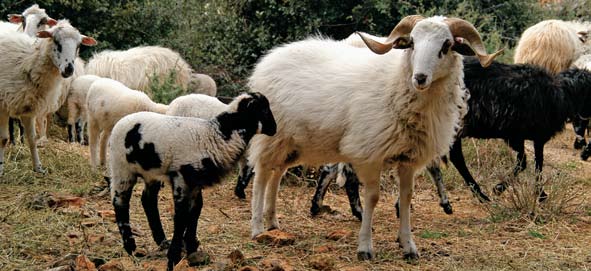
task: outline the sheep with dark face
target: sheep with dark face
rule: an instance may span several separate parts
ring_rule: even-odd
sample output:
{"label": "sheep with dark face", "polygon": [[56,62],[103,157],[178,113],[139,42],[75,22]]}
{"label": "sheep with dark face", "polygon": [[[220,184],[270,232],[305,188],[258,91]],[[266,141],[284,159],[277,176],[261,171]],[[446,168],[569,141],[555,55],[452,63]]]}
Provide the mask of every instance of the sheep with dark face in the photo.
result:
{"label": "sheep with dark face", "polygon": [[276,124],[267,99],[259,93],[249,93],[238,96],[228,107],[226,111],[209,120],[189,117],[168,116],[150,112],[142,112],[131,114],[118,121],[113,130],[109,143],[110,149],[109,164],[111,180],[111,196],[116,215],[116,221],[122,236],[125,250],[131,254],[136,248],[129,221],[129,201],[138,176],[144,180],[146,187],[142,195],[142,202],[155,242],[161,245],[166,239],[160,220],[157,205],[157,195],[161,187],[161,182],[170,183],[173,189],[175,208],[173,237],[167,254],[169,271],[181,258],[181,249],[184,242],[187,255],[197,251],[198,245],[196,234],[198,220],[203,203],[201,189],[216,185],[231,170],[243,154],[251,138],[260,133],[273,137],[276,131]]}
{"label": "sheep with dark face", "polygon": [[365,205],[357,250],[359,259],[373,258],[372,234],[371,227],[374,208],[379,198],[379,175],[383,168],[395,167],[399,175],[402,203],[399,236],[404,258],[415,259],[419,256],[411,234],[410,217],[410,204],[415,173],[434,158],[448,151],[465,108],[462,65],[462,57],[455,52],[478,55],[483,66],[487,66],[497,54],[488,55],[477,31],[470,23],[460,19],[437,16],[425,19],[420,16],[408,16],[398,24],[384,43],[362,36],[371,51],[364,48],[356,48],[342,42],[314,38],[289,44],[273,49],[257,64],[249,81],[250,88],[267,96],[277,120],[278,130],[277,136],[255,138],[251,143],[248,160],[253,164],[255,173],[252,200],[251,237],[255,237],[264,231],[263,217],[268,223],[268,228],[279,228],[276,209],[279,182],[286,168],[301,164],[322,164],[334,162],[351,162],[365,188]]}

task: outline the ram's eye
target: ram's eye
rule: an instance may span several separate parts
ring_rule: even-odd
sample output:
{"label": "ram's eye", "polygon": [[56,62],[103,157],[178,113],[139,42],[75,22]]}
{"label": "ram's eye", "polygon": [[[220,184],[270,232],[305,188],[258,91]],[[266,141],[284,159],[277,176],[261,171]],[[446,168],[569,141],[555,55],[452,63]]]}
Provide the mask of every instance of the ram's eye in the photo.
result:
{"label": "ram's eye", "polygon": [[450,40],[446,40],[443,44],[441,49],[438,55],[440,59],[444,54],[447,54],[452,45],[452,42]]}

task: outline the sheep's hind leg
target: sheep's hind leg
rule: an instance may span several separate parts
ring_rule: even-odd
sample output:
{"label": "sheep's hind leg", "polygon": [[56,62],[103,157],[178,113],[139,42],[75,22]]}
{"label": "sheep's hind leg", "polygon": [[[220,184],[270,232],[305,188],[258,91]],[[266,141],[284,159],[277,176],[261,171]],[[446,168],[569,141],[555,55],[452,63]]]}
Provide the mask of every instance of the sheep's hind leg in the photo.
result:
{"label": "sheep's hind leg", "polygon": [[37,148],[35,139],[36,135],[35,128],[35,118],[27,116],[25,118],[24,115],[21,119],[25,128],[25,133],[30,150],[32,158],[33,166],[33,171],[40,173],[44,173],[47,171],[42,168]]}
{"label": "sheep's hind leg", "polygon": [[439,204],[442,208],[446,214],[453,214],[453,210],[448,198],[443,181],[442,173],[437,160],[434,160],[427,166],[427,170],[429,174],[434,182],[437,188],[437,190],[440,200]]}
{"label": "sheep's hind leg", "polygon": [[112,127],[106,129],[101,133],[100,144],[99,162],[100,166],[104,166],[105,165],[107,152],[108,142],[110,135],[111,135]]}
{"label": "sheep's hind leg", "polygon": [[167,253],[168,263],[168,270],[173,270],[174,266],[181,260],[181,256],[183,240],[189,221],[189,210],[190,202],[189,189],[185,184],[183,180],[178,177],[173,180],[173,193],[175,214],[174,215],[174,229],[171,243]]}
{"label": "sheep's hind leg", "polygon": [[374,209],[379,199],[379,185],[380,165],[353,165],[353,167],[357,173],[358,176],[364,185],[364,201],[365,205],[363,209],[363,217],[360,229],[359,236],[357,254],[359,260],[370,260],[374,255],[372,243],[372,221]]}
{"label": "sheep's hind leg", "polygon": [[265,195],[264,212],[264,216],[265,220],[269,226],[267,230],[279,229],[279,224],[276,213],[276,201],[278,197],[278,192],[281,179],[285,172],[287,168],[277,168],[273,173],[267,185],[267,190]]}
{"label": "sheep's hind leg", "polygon": [[129,204],[133,188],[137,180],[136,176],[125,180],[115,177],[111,181],[111,187],[112,203],[114,207],[116,222],[123,241],[123,246],[127,253],[131,255],[136,248],[136,244],[132,234],[131,227],[129,222],[130,218],[129,213]]}
{"label": "sheep's hind leg", "polygon": [[543,156],[544,146],[547,141],[534,141],[535,162],[536,184],[535,190],[538,196],[538,201],[541,202],[545,201],[548,197],[547,193],[543,190],[542,175],[543,162],[544,158]]}
{"label": "sheep's hind leg", "polygon": [[9,117],[7,113],[4,113],[0,112],[0,175],[4,174],[3,173],[4,163],[4,152],[9,143],[9,131],[8,127]]}
{"label": "sheep's hind leg", "polygon": [[261,166],[255,166],[255,173],[252,193],[251,212],[252,215],[251,220],[251,237],[253,239],[264,231],[263,212],[265,195],[268,183],[271,177],[274,175],[272,170]]}
{"label": "sheep's hind leg", "polygon": [[591,142],[589,142],[589,143],[584,149],[581,153],[581,159],[586,162],[591,155]]}
{"label": "sheep's hind leg", "polygon": [[152,234],[153,238],[157,245],[161,246],[161,249],[165,249],[168,244],[164,241],[166,241],[165,234],[163,230],[160,218],[158,207],[158,194],[162,186],[160,182],[156,180],[151,180],[153,181],[146,182],[144,190],[142,194],[141,200]]}
{"label": "sheep's hind leg", "polygon": [[575,149],[580,149],[586,146],[585,138],[585,130],[586,130],[589,123],[589,120],[583,119],[579,117],[574,117],[572,122],[573,128],[574,131],[576,136],[574,144],[573,144]]}
{"label": "sheep's hind leg", "polygon": [[88,130],[89,134],[90,159],[92,167],[95,168],[99,165],[98,151],[100,134],[100,130],[98,121],[91,118],[89,120],[89,126]]}

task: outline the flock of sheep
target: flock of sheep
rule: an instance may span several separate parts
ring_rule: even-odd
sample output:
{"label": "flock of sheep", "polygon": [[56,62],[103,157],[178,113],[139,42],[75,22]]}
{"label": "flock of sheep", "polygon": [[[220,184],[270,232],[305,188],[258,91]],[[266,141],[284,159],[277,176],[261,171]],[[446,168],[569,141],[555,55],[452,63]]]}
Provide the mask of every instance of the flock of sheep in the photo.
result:
{"label": "flock of sheep", "polygon": [[[129,220],[129,201],[138,177],[146,184],[141,199],[154,240],[159,246],[168,246],[168,270],[180,261],[183,244],[188,256],[198,249],[197,224],[203,203],[202,189],[216,184],[239,163],[240,175],[235,194],[242,198],[250,177],[254,175],[252,202],[251,237],[255,237],[267,229],[279,228],[276,209],[280,181],[287,168],[302,164],[323,165],[312,209],[316,214],[331,178],[341,175],[346,185],[353,213],[362,221],[357,252],[359,259],[368,260],[374,256],[372,241],[372,216],[379,197],[379,176],[384,169],[396,168],[400,187],[398,210],[400,221],[398,239],[405,259],[417,259],[419,255],[411,233],[410,207],[415,173],[426,167],[436,183],[445,213],[453,213],[443,186],[438,160],[447,155],[480,201],[489,201],[466,167],[461,147],[461,138],[502,138],[517,154],[516,175],[526,168],[524,140],[534,141],[536,174],[541,177],[544,144],[563,129],[567,120],[574,120],[578,137],[575,146],[583,148],[582,159],[591,156],[591,143],[585,147],[586,118],[591,117],[591,72],[591,46],[587,45],[588,24],[553,20],[541,22],[525,31],[516,49],[515,62],[528,64],[504,64],[493,61],[503,50],[488,54],[476,28],[468,22],[458,18],[410,16],[403,18],[386,38],[358,32],[341,41],[315,37],[275,47],[259,60],[249,79],[250,92],[239,95],[228,105],[217,100],[215,82],[207,76],[194,73],[178,53],[166,48],[151,46],[133,48],[126,51],[106,51],[95,54],[86,64],[77,55],[79,45],[93,46],[97,41],[81,34],[65,20],[55,21],[35,4],[19,15],[9,15],[10,23],[0,22],[0,172],[5,149],[9,143],[9,117],[21,119],[35,171],[43,172],[37,151],[35,121],[39,127],[40,141],[46,136],[47,117],[64,105],[68,110],[68,137],[70,141],[83,141],[84,126],[87,121],[91,164],[95,167],[106,165],[116,220],[126,251],[131,254],[136,248]],[[178,97],[167,106],[150,100],[151,76],[167,76],[172,73],[181,88],[202,93]],[[163,183],[171,183],[175,209],[172,241],[167,240],[160,221],[157,195]],[[358,187],[364,185],[364,207],[360,205]],[[539,184],[537,190],[540,202],[548,197]],[[499,183],[493,190],[502,194],[508,183]]]}

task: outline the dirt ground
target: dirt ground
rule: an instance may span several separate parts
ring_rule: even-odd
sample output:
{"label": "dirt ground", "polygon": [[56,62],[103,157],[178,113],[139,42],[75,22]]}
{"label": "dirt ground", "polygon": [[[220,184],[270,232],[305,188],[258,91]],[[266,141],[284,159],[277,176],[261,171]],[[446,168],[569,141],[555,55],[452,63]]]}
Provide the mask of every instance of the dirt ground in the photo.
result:
{"label": "dirt ground", "polygon": [[[304,181],[297,184],[282,185],[277,208],[282,231],[296,235],[293,244],[281,246],[262,244],[249,238],[250,201],[239,200],[233,194],[235,176],[231,176],[221,185],[204,191],[204,206],[198,228],[201,249],[210,256],[211,264],[181,270],[236,270],[246,265],[265,270],[590,270],[591,263],[591,162],[579,161],[578,152],[572,149],[573,133],[568,130],[546,145],[544,175],[551,198],[548,205],[535,206],[541,215],[532,218],[527,209],[516,207],[520,192],[512,189],[488,204],[479,203],[471,194],[453,166],[444,169],[444,176],[454,213],[447,216],[438,205],[437,195],[430,179],[424,173],[417,177],[412,213],[413,234],[422,258],[415,262],[404,261],[396,240],[399,225],[393,207],[397,192],[396,183],[387,174],[383,177],[382,194],[375,212],[373,225],[375,257],[372,261],[361,262],[356,259],[357,235],[360,224],[350,213],[347,198],[342,189],[332,186],[323,203],[332,207],[333,211],[314,218],[309,215],[310,201],[314,188]],[[131,258],[123,250],[108,194],[101,192],[103,186],[102,173],[92,170],[88,164],[88,147],[53,139],[41,151],[41,158],[48,170],[46,175],[31,173],[29,149],[22,145],[12,146],[7,153],[5,173],[0,182],[0,270],[44,270],[61,266],[68,255],[84,255],[102,270],[166,270],[166,256],[154,243],[140,203],[142,185],[137,185],[132,199],[131,220],[138,246],[146,255]],[[491,187],[511,171],[514,155],[501,141],[466,140],[464,144],[470,170],[489,195]],[[165,187],[160,194],[161,217],[168,239],[172,233],[172,203],[170,189]],[[533,147],[530,143],[526,146],[529,168],[519,177],[522,182],[533,178]],[[246,259],[239,264],[232,265],[227,258],[233,250],[239,250]],[[54,136],[63,136],[63,132],[53,131]],[[94,270],[89,265],[78,270]],[[332,234],[341,234],[336,238],[327,238]],[[249,185],[247,196],[252,192]]]}

